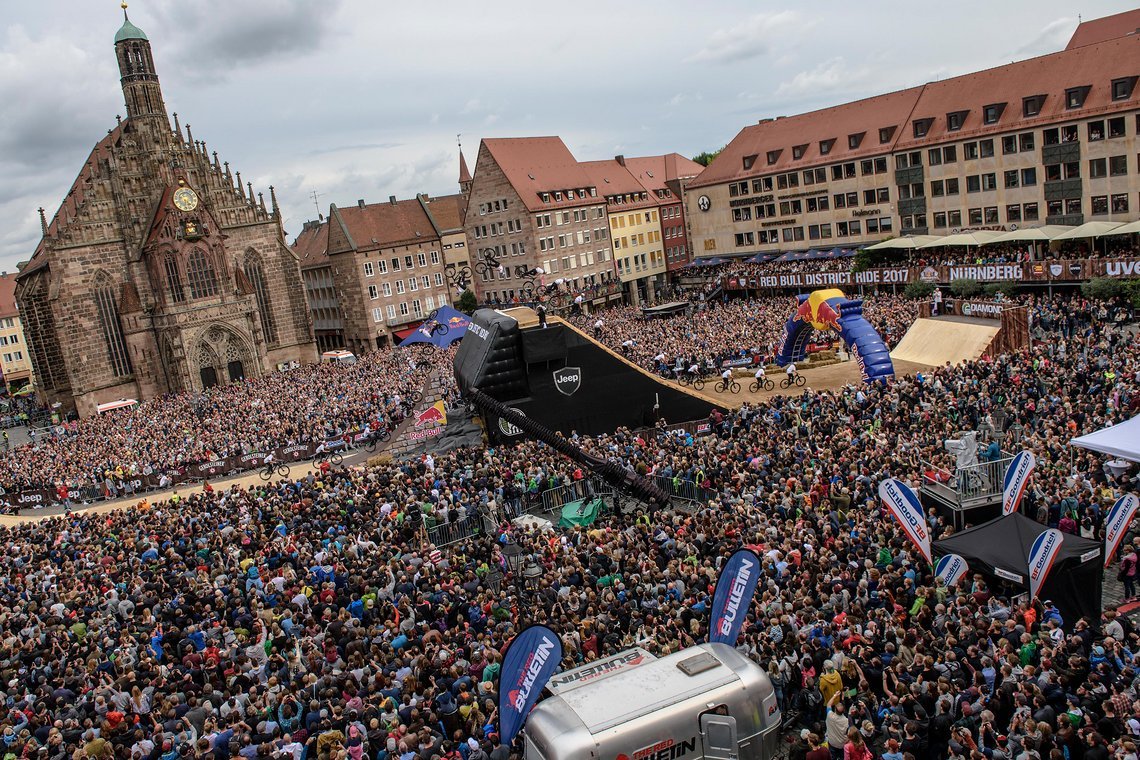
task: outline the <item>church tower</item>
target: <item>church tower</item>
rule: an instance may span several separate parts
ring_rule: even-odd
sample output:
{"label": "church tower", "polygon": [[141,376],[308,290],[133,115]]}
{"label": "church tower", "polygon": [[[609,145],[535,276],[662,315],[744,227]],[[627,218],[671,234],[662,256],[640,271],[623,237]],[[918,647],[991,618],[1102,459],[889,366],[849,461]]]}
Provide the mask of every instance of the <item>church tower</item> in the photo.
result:
{"label": "church tower", "polygon": [[460,145],[459,154],[459,184],[461,193],[466,199],[469,195],[473,182],[472,178]]}
{"label": "church tower", "polygon": [[169,130],[169,123],[158,77],[154,65],[150,43],[145,33],[130,22],[126,9],[128,4],[123,1],[124,23],[115,36],[116,55],[121,76],[121,85],[124,93],[128,119],[138,120],[147,117],[161,117],[164,128]]}

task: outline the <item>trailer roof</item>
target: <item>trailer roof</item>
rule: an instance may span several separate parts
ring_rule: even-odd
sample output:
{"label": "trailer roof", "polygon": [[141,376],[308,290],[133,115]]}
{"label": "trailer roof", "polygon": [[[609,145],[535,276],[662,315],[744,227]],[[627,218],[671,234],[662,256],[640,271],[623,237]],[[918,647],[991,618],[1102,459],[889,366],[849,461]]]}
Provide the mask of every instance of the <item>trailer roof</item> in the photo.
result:
{"label": "trailer roof", "polygon": [[[560,698],[570,707],[592,734],[635,719],[658,709],[739,679],[733,667],[724,660],[714,648],[702,645],[703,652],[688,649],[599,680],[595,683],[561,693]],[[690,676],[678,666],[694,658],[704,659],[710,655],[716,659],[716,663]]]}

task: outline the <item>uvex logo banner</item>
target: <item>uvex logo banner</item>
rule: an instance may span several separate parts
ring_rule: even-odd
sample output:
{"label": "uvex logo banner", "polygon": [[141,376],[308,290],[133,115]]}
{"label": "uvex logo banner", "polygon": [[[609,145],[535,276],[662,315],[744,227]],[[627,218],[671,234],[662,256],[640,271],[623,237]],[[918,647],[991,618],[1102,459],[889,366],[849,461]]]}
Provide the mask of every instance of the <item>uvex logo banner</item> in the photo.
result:
{"label": "uvex logo banner", "polygon": [[503,745],[509,745],[522,727],[535,702],[562,659],[562,646],[559,638],[551,629],[540,625],[533,625],[520,632],[510,644],[505,654],[500,675],[499,716],[500,735]]}
{"label": "uvex logo banner", "polygon": [[1030,451],[1021,451],[1011,461],[1004,476],[1003,487],[1003,514],[1008,515],[1017,511],[1026,488],[1030,476],[1035,466],[1035,457]]}
{"label": "uvex logo banner", "polygon": [[968,564],[962,557],[956,554],[950,554],[941,558],[936,565],[935,572],[936,577],[947,587],[951,587],[955,586],[968,570]]}
{"label": "uvex logo banner", "polygon": [[891,478],[881,482],[878,489],[880,497],[887,509],[899,522],[902,528],[909,538],[922,553],[928,563],[932,562],[930,534],[919,498],[909,487],[897,479]]}
{"label": "uvex logo banner", "polygon": [[556,389],[565,396],[572,396],[581,387],[582,373],[580,367],[564,367],[553,372],[553,378]]}
{"label": "uvex logo banner", "polygon": [[1057,557],[1064,539],[1064,534],[1058,530],[1050,528],[1046,530],[1037,537],[1032,545],[1028,560],[1029,569],[1030,600],[1035,599],[1053,566]]}
{"label": "uvex logo banner", "polygon": [[718,579],[712,604],[710,622],[710,643],[722,643],[735,646],[760,577],[761,564],[758,556],[750,549],[738,549],[725,564]]}
{"label": "uvex logo banner", "polygon": [[1140,500],[1136,495],[1128,494],[1118,499],[1108,514],[1105,523],[1105,553],[1104,566],[1107,567],[1111,562],[1140,504]]}

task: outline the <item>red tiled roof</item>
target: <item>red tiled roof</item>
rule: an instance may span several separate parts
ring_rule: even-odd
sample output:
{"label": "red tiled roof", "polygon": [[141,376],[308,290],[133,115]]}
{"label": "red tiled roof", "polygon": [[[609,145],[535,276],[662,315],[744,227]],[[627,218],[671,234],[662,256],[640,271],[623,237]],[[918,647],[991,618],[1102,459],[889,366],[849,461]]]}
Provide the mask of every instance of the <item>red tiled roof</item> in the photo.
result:
{"label": "red tiled roof", "polygon": [[462,229],[466,208],[466,199],[461,193],[436,197],[430,197],[426,198],[428,212],[441,232]]}
{"label": "red tiled roof", "polygon": [[17,275],[12,273],[0,275],[0,317],[9,317],[18,316],[18,311],[15,299],[15,292]]}
{"label": "red tiled roof", "polygon": [[[485,138],[482,142],[526,206],[531,211],[574,206],[601,202],[596,198],[578,198],[576,192],[573,198],[562,197],[561,201],[554,201],[553,192],[588,189],[594,184],[558,136],[519,138]],[[545,204],[541,198],[541,193],[551,193],[551,201]]]}
{"label": "red tiled roof", "polygon": [[471,181],[471,176],[464,156],[462,150],[460,150],[460,158],[459,183],[462,184]]}
{"label": "red tiled roof", "polygon": [[1140,30],[1140,8],[1080,23],[1074,32],[1068,44],[1065,49],[1068,50],[1134,34]]}
{"label": "red tiled roof", "polygon": [[[689,186],[694,188],[827,163],[885,154],[891,150],[893,142],[909,119],[911,112],[921,93],[921,86],[907,89],[794,116],[765,120],[758,124],[746,127],[728,144],[720,154]],[[895,127],[895,133],[887,143],[880,143],[879,130],[886,127]],[[864,134],[857,148],[850,149],[848,139],[851,134]],[[793,159],[793,146],[806,145],[804,155],[798,160]],[[826,156],[821,154],[820,141],[835,140]],[[781,151],[775,163],[768,164],[767,153],[776,150]],[[744,158],[756,156],[750,169],[744,169]]]}
{"label": "red tiled roof", "polygon": [[294,242],[292,246],[299,259],[299,263],[302,268],[308,268],[326,265],[328,261],[328,221],[317,223],[307,223],[300,234]]}
{"label": "red tiled roof", "polygon": [[[1140,75],[1140,37],[1121,37],[928,84],[924,87],[911,119],[933,119],[926,135],[917,139],[909,119],[895,147],[900,149],[991,133],[1034,127],[1066,119],[1077,119],[1125,108],[1135,108],[1139,92],[1135,91],[1127,101],[1111,101],[1111,80]],[[1066,89],[1091,86],[1081,108],[1066,109]],[[1040,94],[1047,96],[1037,116],[1024,117],[1023,98]],[[997,122],[991,125],[984,125],[982,112],[985,105],[1006,104]],[[968,109],[962,129],[950,132],[947,127],[947,114]]]}
{"label": "red tiled roof", "polygon": [[[611,206],[613,210],[656,206],[658,202],[656,196],[647,190],[627,168],[614,159],[581,162],[580,166],[590,178],[592,185],[597,187],[598,195],[602,197],[632,195],[633,199],[624,202],[618,206]],[[647,196],[643,201],[639,196],[645,192]]]}
{"label": "red tiled roof", "polygon": [[336,209],[330,224],[335,224],[338,214],[357,250],[366,250],[437,239],[434,227],[417,198],[400,201],[367,204],[362,208],[356,205]]}
{"label": "red tiled roof", "polygon": [[[705,167],[675,152],[666,155],[626,158],[626,167],[646,189],[653,193],[658,190],[670,189],[667,183],[682,178],[690,178],[699,175]],[[672,195],[668,200],[679,201],[678,196]]]}

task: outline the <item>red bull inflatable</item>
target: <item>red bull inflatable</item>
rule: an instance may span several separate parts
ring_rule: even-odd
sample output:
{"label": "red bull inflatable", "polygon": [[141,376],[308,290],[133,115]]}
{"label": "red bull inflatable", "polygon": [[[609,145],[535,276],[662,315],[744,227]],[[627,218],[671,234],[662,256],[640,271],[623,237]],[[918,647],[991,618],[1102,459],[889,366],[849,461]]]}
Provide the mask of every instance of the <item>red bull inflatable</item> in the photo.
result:
{"label": "red bull inflatable", "polygon": [[878,333],[866,320],[862,312],[862,300],[850,300],[839,289],[825,289],[797,296],[799,305],[786,324],[784,339],[775,360],[782,366],[804,360],[807,346],[814,331],[833,331],[838,333],[859,365],[864,381],[869,383],[883,381],[895,375],[888,348]]}

